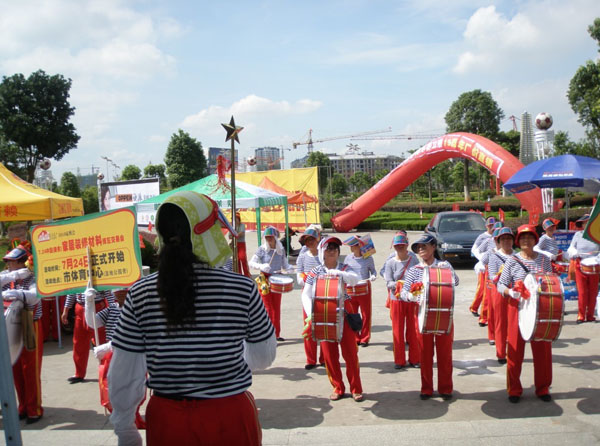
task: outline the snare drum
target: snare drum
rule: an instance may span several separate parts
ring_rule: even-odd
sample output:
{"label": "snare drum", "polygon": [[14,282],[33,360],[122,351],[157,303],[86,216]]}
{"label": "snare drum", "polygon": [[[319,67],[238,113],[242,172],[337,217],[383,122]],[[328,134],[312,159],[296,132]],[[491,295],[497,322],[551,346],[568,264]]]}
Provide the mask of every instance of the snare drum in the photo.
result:
{"label": "snare drum", "polygon": [[23,346],[23,334],[21,320],[21,311],[23,307],[22,302],[14,301],[12,302],[4,301],[4,314],[6,326],[9,349],[10,355],[11,365],[15,364],[21,353]]}
{"label": "snare drum", "polygon": [[519,328],[521,335],[525,341],[555,341],[559,336],[563,322],[564,304],[563,296],[564,290],[559,276],[551,273],[546,274],[528,274],[524,280],[525,286],[530,293],[529,299],[520,299],[518,316],[519,322]]}
{"label": "snare drum", "polygon": [[595,256],[590,258],[586,258],[581,260],[580,264],[580,268],[582,273],[588,275],[600,275],[600,264]]}
{"label": "snare drum", "polygon": [[313,340],[317,341],[340,342],[343,334],[344,318],[344,294],[341,278],[328,276],[317,276],[313,289],[312,322],[312,336]]}
{"label": "snare drum", "polygon": [[278,275],[272,275],[269,277],[270,291],[276,293],[285,293],[289,292],[293,290],[293,280],[291,277],[277,274]]}
{"label": "snare drum", "polygon": [[423,282],[424,289],[419,302],[418,318],[419,332],[425,334],[449,334],[452,328],[454,301],[454,279],[451,268],[424,267]]}
{"label": "snare drum", "polygon": [[356,297],[367,296],[369,293],[369,282],[365,280],[361,281],[360,281],[354,286],[346,286],[346,290],[347,294],[351,297]]}

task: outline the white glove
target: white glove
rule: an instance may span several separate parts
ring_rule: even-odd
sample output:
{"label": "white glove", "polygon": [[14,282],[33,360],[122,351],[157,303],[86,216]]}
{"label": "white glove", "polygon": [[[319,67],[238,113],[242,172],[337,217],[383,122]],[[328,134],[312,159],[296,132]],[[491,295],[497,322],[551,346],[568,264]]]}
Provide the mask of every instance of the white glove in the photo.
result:
{"label": "white glove", "polygon": [[478,273],[482,273],[485,271],[485,267],[480,261],[478,262],[477,262],[474,268],[475,272]]}
{"label": "white glove", "polygon": [[519,300],[521,296],[521,293],[512,289],[509,289],[508,292],[510,297],[514,299]]}
{"label": "white glove", "polygon": [[299,273],[297,276],[297,283],[299,286],[303,286],[304,285],[304,281],[301,275]]}
{"label": "white glove", "polygon": [[9,289],[2,292],[2,298],[7,301],[11,301],[18,300],[22,302],[24,301],[24,294],[22,290],[13,289]]}
{"label": "white glove", "polygon": [[377,279],[377,276],[373,274],[371,275],[370,275],[369,279],[372,283],[373,282]]}
{"label": "white glove", "polygon": [[335,276],[342,276],[342,271],[341,271],[337,269],[330,269],[327,271],[328,275]]}
{"label": "white glove", "polygon": [[265,273],[269,273],[271,271],[271,267],[270,265],[265,263],[260,265],[260,271]]}
{"label": "white glove", "polygon": [[97,347],[94,347],[93,351],[96,358],[96,359],[101,360],[105,357],[107,353],[112,352],[112,346],[110,340],[109,342],[102,344]]}
{"label": "white glove", "polygon": [[577,254],[577,249],[574,247],[569,247],[567,251],[567,254],[570,260],[572,258],[578,257]]}
{"label": "white glove", "polygon": [[552,254],[549,256],[552,261],[555,261],[557,258],[557,254]]}
{"label": "white glove", "polygon": [[96,289],[92,288],[88,288],[84,291],[84,295],[85,299],[87,305],[94,305],[95,299],[97,295]]}
{"label": "white glove", "polygon": [[[436,267],[441,268],[447,269],[451,267],[450,263],[447,261],[439,261],[436,265]],[[481,272],[485,272],[485,266],[483,263],[479,262],[477,263],[481,263],[481,268],[482,266]]]}
{"label": "white glove", "polygon": [[409,301],[412,302],[418,302],[420,299],[419,295],[415,295],[415,294],[409,292],[408,295]]}

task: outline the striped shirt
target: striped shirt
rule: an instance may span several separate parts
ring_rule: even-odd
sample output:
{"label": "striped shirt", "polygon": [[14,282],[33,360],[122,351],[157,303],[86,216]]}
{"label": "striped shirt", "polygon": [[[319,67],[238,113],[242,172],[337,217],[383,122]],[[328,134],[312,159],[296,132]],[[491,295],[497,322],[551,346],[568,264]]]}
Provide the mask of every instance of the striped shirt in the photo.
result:
{"label": "striped shirt", "polygon": [[289,269],[289,265],[287,259],[285,255],[277,254],[275,249],[266,249],[261,245],[257,251],[251,259],[251,263],[270,264],[270,273]]}
{"label": "striped shirt", "polygon": [[[72,308],[76,303],[85,306],[85,298],[84,294],[81,293],[77,294],[71,294],[66,296],[65,304],[65,308]],[[107,305],[116,304],[115,298],[113,294],[110,290],[105,290],[103,291],[98,291],[95,298],[95,303],[103,302],[106,300]]]}
{"label": "striped shirt", "polygon": [[344,264],[349,266],[348,267],[352,270],[359,276],[360,280],[367,280],[372,275],[376,275],[377,273],[375,266],[373,257],[369,256],[368,258],[360,257],[356,257],[352,254],[350,254],[344,259]]}
{"label": "striped shirt", "polygon": [[[524,279],[528,273],[536,274],[539,273],[548,273],[552,272],[551,260],[547,256],[537,253],[536,254],[536,258],[532,260],[524,259],[520,253],[517,254],[509,257],[504,264],[502,272],[498,282],[498,293],[503,294],[506,289],[512,287],[516,281]],[[530,271],[527,271],[515,260],[517,259]]]}
{"label": "striped shirt", "polygon": [[481,255],[485,252],[482,248],[484,247],[483,244],[488,242],[490,238],[493,239],[492,235],[486,231],[479,235],[476,239],[472,247],[471,252],[473,256],[480,260]]}
{"label": "striped shirt", "polygon": [[196,291],[195,320],[192,326],[171,328],[168,332],[166,318],[161,308],[157,287],[157,272],[140,280],[130,288],[119,322],[113,336],[112,346],[129,352],[145,354],[148,373],[147,387],[166,394],[190,395],[207,398],[218,398],[238,394],[248,389],[252,382],[251,372],[243,358],[244,342],[257,343],[265,341],[273,336],[274,331],[258,293],[255,283],[252,279],[217,268],[211,268],[202,264],[194,264],[194,286]]}
{"label": "striped shirt", "polygon": [[[2,287],[2,291],[13,289],[20,290],[27,290],[35,286],[35,278],[34,274],[30,274],[27,278],[19,280],[15,282],[11,282],[7,283]],[[36,321],[42,317],[42,308],[41,299],[37,303],[33,304],[27,304],[27,309],[34,311],[33,320]]]}
{"label": "striped shirt", "polygon": [[498,274],[503,268],[503,266],[508,258],[515,254],[514,253],[506,254],[500,250],[496,250],[489,255],[488,270],[488,280],[494,280]]}
{"label": "striped shirt", "polygon": [[113,336],[115,330],[121,314],[121,309],[117,303],[110,303],[109,306],[99,311],[96,315],[100,320],[105,328],[106,332],[106,340],[108,341],[112,340]]}
{"label": "striped shirt", "polygon": [[574,257],[578,257],[582,259],[589,257],[592,257],[598,254],[599,250],[599,246],[595,243],[584,238],[583,237],[583,230],[575,233],[570,244],[569,249],[570,251],[572,248],[576,249],[577,253]]}
{"label": "striped shirt", "polygon": [[396,256],[386,261],[385,265],[385,269],[384,278],[386,282],[388,289],[394,291],[396,286],[396,281],[405,279],[406,274],[410,268],[417,265],[418,263],[416,256],[411,256],[409,255],[406,260],[402,261],[397,259]]}
{"label": "striped shirt", "polygon": [[298,273],[307,273],[316,267],[320,265],[318,255],[314,256],[311,254],[309,250],[305,250],[304,252],[300,253],[297,259],[296,264]]}
{"label": "striped shirt", "polygon": [[[402,290],[402,294],[409,293],[412,285],[415,283],[423,282],[424,264],[419,264],[410,268],[405,275],[405,281]],[[449,262],[445,261],[441,261],[435,258],[433,262],[429,267],[445,267],[451,270],[454,280],[454,284],[456,287],[459,283],[459,279],[454,270]]]}
{"label": "striped shirt", "polygon": [[[379,273],[381,277],[385,277],[385,268],[388,261],[396,257],[396,252],[393,252],[389,254],[387,258],[384,262],[381,269],[380,269]],[[414,258],[416,264],[417,262],[418,264],[418,259],[415,253],[409,250],[408,253],[409,257]]]}
{"label": "striped shirt", "polygon": [[553,237],[549,237],[547,234],[543,234],[540,238],[538,244],[535,246],[540,250],[548,252],[554,255],[558,254],[559,250],[557,242]]}

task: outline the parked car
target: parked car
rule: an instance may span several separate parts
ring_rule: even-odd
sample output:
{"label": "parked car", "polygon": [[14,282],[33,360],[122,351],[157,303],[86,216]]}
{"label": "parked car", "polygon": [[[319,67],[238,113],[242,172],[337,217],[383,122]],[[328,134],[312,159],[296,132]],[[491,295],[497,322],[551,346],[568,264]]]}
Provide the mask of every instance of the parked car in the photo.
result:
{"label": "parked car", "polygon": [[486,231],[485,220],[479,213],[463,211],[448,211],[436,214],[426,228],[426,232],[436,237],[438,244],[437,249],[440,259],[444,260],[460,262],[468,262],[477,260],[471,254],[471,249],[475,240],[482,232]]}

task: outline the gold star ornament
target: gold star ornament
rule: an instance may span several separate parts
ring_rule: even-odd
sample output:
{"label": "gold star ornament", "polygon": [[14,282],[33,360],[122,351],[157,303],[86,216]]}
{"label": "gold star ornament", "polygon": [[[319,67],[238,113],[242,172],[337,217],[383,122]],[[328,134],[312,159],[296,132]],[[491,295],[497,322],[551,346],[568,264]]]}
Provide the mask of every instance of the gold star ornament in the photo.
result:
{"label": "gold star ornament", "polygon": [[233,115],[230,120],[229,124],[221,124],[226,131],[227,132],[226,141],[228,141],[232,139],[236,141],[238,143],[240,143],[238,136],[239,132],[243,131],[243,127],[237,126],[236,126]]}

